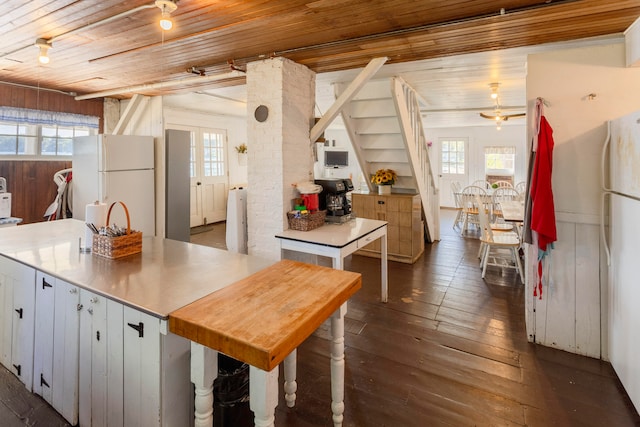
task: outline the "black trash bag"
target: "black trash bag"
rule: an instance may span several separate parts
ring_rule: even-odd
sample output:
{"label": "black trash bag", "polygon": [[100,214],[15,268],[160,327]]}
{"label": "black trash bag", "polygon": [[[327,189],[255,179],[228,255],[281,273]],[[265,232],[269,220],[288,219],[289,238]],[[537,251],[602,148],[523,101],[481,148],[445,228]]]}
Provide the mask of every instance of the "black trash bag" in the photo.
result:
{"label": "black trash bag", "polygon": [[214,382],[213,386],[214,406],[214,427],[252,427],[254,424],[254,417],[249,405],[249,365],[220,353],[218,355],[218,376]]}

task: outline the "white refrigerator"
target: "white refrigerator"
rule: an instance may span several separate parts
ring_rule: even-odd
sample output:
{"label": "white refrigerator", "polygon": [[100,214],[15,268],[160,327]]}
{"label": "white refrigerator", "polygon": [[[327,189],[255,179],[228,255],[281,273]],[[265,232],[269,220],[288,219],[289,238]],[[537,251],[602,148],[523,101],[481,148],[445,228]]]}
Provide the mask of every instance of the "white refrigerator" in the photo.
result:
{"label": "white refrigerator", "polygon": [[608,312],[609,358],[614,368],[636,409],[640,409],[640,344],[638,328],[640,324],[640,140],[640,111],[609,122],[609,152],[606,143],[603,152],[603,172],[607,154],[609,159],[609,184],[608,188],[603,173],[603,207],[605,198],[609,196],[609,236],[603,240],[608,253],[609,267]]}
{"label": "white refrigerator", "polygon": [[[129,211],[132,229],[142,231],[143,235],[151,236],[155,235],[155,211],[154,138],[150,136],[110,135],[97,135],[74,138],[72,166],[73,174],[73,218],[85,220],[85,205],[98,201],[110,205],[114,202],[123,201]],[[123,208],[117,204],[113,209],[109,224],[127,225],[126,217]]]}

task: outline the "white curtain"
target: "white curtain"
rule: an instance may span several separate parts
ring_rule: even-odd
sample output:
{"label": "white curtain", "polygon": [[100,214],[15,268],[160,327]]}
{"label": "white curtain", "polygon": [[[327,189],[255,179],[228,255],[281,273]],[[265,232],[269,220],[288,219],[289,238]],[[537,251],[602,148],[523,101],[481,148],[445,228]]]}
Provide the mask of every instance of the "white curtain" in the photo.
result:
{"label": "white curtain", "polygon": [[515,155],[516,151],[516,150],[515,146],[489,146],[484,148],[485,154],[511,154]]}
{"label": "white curtain", "polygon": [[512,146],[510,147],[485,147],[484,150],[484,154],[516,154],[516,147]]}
{"label": "white curtain", "polygon": [[91,128],[99,128],[99,117],[79,114],[54,112],[19,108],[0,106],[0,121],[25,122],[31,124],[46,124],[50,125],[54,124],[62,126],[79,126]]}

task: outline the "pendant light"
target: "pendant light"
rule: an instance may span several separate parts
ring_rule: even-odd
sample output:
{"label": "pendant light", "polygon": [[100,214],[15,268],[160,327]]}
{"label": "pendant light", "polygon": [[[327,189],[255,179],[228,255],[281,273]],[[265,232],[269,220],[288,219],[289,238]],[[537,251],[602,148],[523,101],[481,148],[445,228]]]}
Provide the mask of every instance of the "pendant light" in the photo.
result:
{"label": "pendant light", "polygon": [[177,9],[177,3],[173,0],[156,0],[155,5],[161,9],[161,18],[159,24],[162,29],[166,31],[170,30],[173,26],[173,22],[171,18],[171,13]]}
{"label": "pendant light", "polygon": [[48,64],[50,59],[48,56],[48,51],[52,46],[51,42],[43,38],[38,38],[35,43],[35,46],[39,48],[39,54],[38,59],[41,64]]}

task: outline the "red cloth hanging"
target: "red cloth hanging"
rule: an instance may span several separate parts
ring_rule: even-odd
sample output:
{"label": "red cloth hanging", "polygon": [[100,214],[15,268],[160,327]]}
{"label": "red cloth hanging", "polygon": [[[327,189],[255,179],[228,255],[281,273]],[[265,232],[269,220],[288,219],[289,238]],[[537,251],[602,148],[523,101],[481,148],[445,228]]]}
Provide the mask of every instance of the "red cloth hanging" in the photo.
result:
{"label": "red cloth hanging", "polygon": [[531,222],[531,229],[537,233],[538,255],[538,282],[534,289],[534,296],[542,297],[542,278],[543,274],[542,261],[549,253],[557,239],[554,202],[552,188],[552,171],[554,142],[551,127],[545,117],[541,115],[540,120],[536,154],[531,184],[530,196],[532,201]]}

